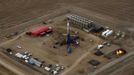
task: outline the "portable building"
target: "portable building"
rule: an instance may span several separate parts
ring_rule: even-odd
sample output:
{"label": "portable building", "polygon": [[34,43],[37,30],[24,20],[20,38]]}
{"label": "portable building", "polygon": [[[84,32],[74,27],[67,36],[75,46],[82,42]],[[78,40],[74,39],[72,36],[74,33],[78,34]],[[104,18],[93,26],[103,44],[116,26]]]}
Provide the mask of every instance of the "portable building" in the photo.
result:
{"label": "portable building", "polygon": [[29,32],[28,32],[25,34],[36,36],[38,36],[42,33],[46,32],[47,33],[52,31],[52,28],[48,26],[42,26],[38,27],[34,29]]}
{"label": "portable building", "polygon": [[40,33],[45,32],[49,30],[49,27],[47,26],[42,26],[40,27],[39,27],[31,31],[31,34],[35,36],[38,36]]}
{"label": "portable building", "polygon": [[30,58],[28,63],[31,64],[33,64],[39,67],[41,67],[42,64],[43,63],[33,58]]}

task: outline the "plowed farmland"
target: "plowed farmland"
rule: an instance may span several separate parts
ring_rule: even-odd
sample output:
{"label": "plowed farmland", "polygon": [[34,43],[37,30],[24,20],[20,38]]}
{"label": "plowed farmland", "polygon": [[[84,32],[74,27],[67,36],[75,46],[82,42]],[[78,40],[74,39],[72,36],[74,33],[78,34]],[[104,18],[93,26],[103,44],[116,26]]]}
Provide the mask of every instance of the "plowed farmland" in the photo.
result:
{"label": "plowed farmland", "polygon": [[[121,41],[121,43],[126,43],[122,45],[125,48],[129,50],[133,50],[134,46],[134,42],[133,44],[134,38],[134,0],[0,0],[0,43],[1,43],[6,40],[8,40],[7,37],[6,37],[1,34],[11,33],[10,31],[15,31],[20,29],[21,32],[21,26],[23,28],[28,27],[28,25],[23,27],[22,26],[24,23],[31,21],[37,18],[47,14],[52,15],[50,14],[61,8],[73,7],[80,8],[79,11],[88,14],[92,15],[93,18],[94,15],[98,16],[101,20],[102,18],[102,24],[108,25],[113,25],[114,28],[118,28],[118,29],[122,30],[127,33],[130,33],[131,37],[127,37],[125,41]],[[117,75],[115,74],[122,75],[134,75],[133,69],[133,61],[123,67],[122,66],[116,71],[110,73],[112,74],[105,74],[108,75]],[[11,71],[6,67],[4,67],[1,63],[0,66],[0,75],[8,75],[12,74],[13,75],[17,75]],[[23,68],[18,67],[20,66],[16,65],[15,66],[19,66],[16,68],[20,68],[15,70],[16,72],[17,70],[23,73],[24,72],[20,70]],[[36,75],[32,70],[28,68],[27,73],[28,74],[30,72]],[[130,70],[130,73],[123,71],[126,70],[126,69]],[[87,12],[83,11],[85,10],[90,11],[88,12]],[[105,20],[109,21],[106,24]],[[17,28],[13,28],[13,30],[12,30],[12,27],[15,27]],[[70,9],[73,10],[78,10],[76,9]],[[19,26],[21,23],[22,25],[20,26]],[[11,62],[10,60],[9,64]],[[0,58],[3,59],[5,58]],[[60,12],[59,10],[58,12]],[[30,24],[32,24],[31,22]],[[131,65],[132,67],[130,67]],[[62,74],[64,75],[64,73]],[[115,24],[115,27],[114,26]],[[128,39],[129,38],[131,39]]]}
{"label": "plowed farmland", "polygon": [[30,20],[43,15],[57,9],[61,7],[65,7],[69,5],[71,5],[79,7],[92,11],[98,12],[102,14],[110,16],[116,18],[121,19],[119,20],[129,21],[133,22],[134,20],[134,4],[133,0],[70,0],[72,1],[68,0],[1,0],[0,3],[0,29],[7,28],[14,26],[19,24]]}

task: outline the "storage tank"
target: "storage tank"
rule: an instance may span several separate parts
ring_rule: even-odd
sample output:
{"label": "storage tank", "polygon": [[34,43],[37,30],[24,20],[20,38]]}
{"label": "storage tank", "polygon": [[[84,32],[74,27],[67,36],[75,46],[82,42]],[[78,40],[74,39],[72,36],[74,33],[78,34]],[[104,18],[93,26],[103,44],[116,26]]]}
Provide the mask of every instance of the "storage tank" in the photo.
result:
{"label": "storage tank", "polygon": [[106,37],[110,36],[113,32],[113,30],[110,30],[106,35]]}
{"label": "storage tank", "polygon": [[102,36],[105,37],[106,35],[110,30],[109,29],[107,30],[103,32],[102,31]]}
{"label": "storage tank", "polygon": [[113,32],[113,30],[108,30],[110,29],[107,30],[103,32],[102,31],[102,36],[105,37],[106,37],[110,36]]}

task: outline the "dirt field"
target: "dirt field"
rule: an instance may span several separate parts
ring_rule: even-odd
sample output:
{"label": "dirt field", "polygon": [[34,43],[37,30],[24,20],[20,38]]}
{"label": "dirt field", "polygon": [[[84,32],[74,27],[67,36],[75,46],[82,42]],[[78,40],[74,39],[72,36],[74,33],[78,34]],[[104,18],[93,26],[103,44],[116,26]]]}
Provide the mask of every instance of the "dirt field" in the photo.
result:
{"label": "dirt field", "polygon": [[[134,73],[133,68],[134,70],[134,66],[132,66],[134,62],[133,60],[129,63],[128,63],[125,65],[120,69],[110,74],[111,75],[133,75]],[[127,72],[126,73],[126,71],[127,71]]]}
{"label": "dirt field", "polygon": [[96,70],[93,65],[92,65],[87,62],[93,59],[97,60],[102,63],[98,66],[97,65],[97,69],[103,66],[110,61],[108,61],[108,60],[102,57],[98,57],[94,55],[91,53],[89,53],[88,57],[87,57],[81,61],[77,67],[74,67],[76,68],[66,74],[67,75],[76,75],[74,74],[79,75],[89,75],[87,74],[91,75],[89,74],[93,72]]}
{"label": "dirt field", "polygon": [[[13,41],[2,46],[2,47],[7,48],[11,48],[17,51],[23,51],[21,52],[27,51],[31,52],[34,56],[43,60],[46,60],[46,62],[51,63],[60,63],[68,67],[70,67],[75,61],[76,60],[83,54],[85,53],[92,48],[92,47],[97,45],[101,40],[95,36],[91,34],[86,35],[88,34],[87,33],[78,29],[74,28],[71,29],[74,31],[79,31],[79,35],[83,37],[79,37],[82,38],[84,38],[84,41],[79,40],[81,44],[80,47],[72,47],[73,49],[73,53],[70,55],[66,56],[67,52],[66,54],[66,47],[65,45],[60,47],[56,49],[53,48],[53,46],[57,39],[61,40],[58,36],[62,37],[61,36],[61,35],[66,33],[66,24],[64,21],[63,23],[53,24],[50,25],[54,28],[54,33],[51,35],[47,37],[48,36],[40,37],[35,37],[24,35],[19,39],[17,39]],[[17,49],[16,46],[19,45],[23,48],[21,49]],[[94,40],[95,41],[91,43],[90,40]]]}
{"label": "dirt field", "polygon": [[[95,75],[108,75],[106,74],[111,75],[133,75],[133,71],[134,73],[133,68],[134,66],[132,66],[133,64],[134,54],[132,51],[132,53],[127,55],[127,57],[123,57],[123,59],[126,59],[124,60],[123,61],[121,57],[121,59],[114,60],[117,61],[119,60],[119,62],[108,68],[107,68],[99,73],[97,74],[92,74]],[[115,62],[114,61],[114,63],[115,63]],[[112,64],[112,63],[111,62],[111,64]]]}
{"label": "dirt field", "polygon": [[0,75],[18,75],[13,72],[9,70],[2,65],[0,65]]}
{"label": "dirt field", "polygon": [[110,17],[121,19],[121,20],[133,22],[133,16],[134,8],[133,0],[115,0],[99,0],[101,1],[95,0],[77,0],[70,0],[72,1],[64,0],[46,0],[41,1],[35,0],[13,0],[15,1],[7,0],[1,0],[0,3],[0,17],[1,15],[0,22],[0,29],[2,28],[6,28],[14,26],[19,24],[30,20],[35,18],[36,17],[44,15],[44,14],[52,12],[52,10],[54,10],[60,7],[65,7],[69,5],[72,5],[84,8],[85,9],[89,9],[87,10],[94,11],[105,15],[112,16]]}
{"label": "dirt field", "polygon": [[[25,35],[24,33],[20,34],[21,36],[21,38],[14,40],[8,42],[3,45],[0,46],[6,48],[11,48],[16,51],[23,52],[27,51],[31,52],[34,56],[35,57],[36,57],[47,62],[47,63],[56,64],[60,64],[64,65],[67,69],[71,67],[72,67],[73,64],[77,64],[77,60],[79,62],[84,58],[87,56],[81,57],[87,53],[87,51],[93,50],[94,47],[96,47],[97,43],[101,42],[101,39],[91,34],[89,34],[79,29],[73,27],[70,29],[74,30],[70,32],[73,33],[75,32],[73,31],[78,31],[79,33],[80,38],[82,38],[85,40],[83,41],[80,40],[80,44],[81,43],[79,47],[72,47],[73,51],[74,52],[70,55],[66,56],[67,55],[66,51],[66,47],[65,45],[56,49],[53,48],[53,45],[56,41],[58,39],[61,40],[62,38],[60,39],[61,35],[66,33],[66,21],[62,21],[65,19],[61,17],[63,16],[56,18],[54,20],[55,22],[50,24],[50,27],[51,25],[53,29],[54,27],[54,33],[47,37],[48,36],[40,37],[34,37]],[[32,30],[35,27],[40,25],[40,23],[30,28],[27,29],[30,29],[26,31]],[[16,46],[19,45],[23,48],[21,49],[17,49]],[[93,42],[90,42],[90,40],[93,40]],[[65,38],[65,36],[62,37]],[[66,16],[65,14],[64,17]]]}
{"label": "dirt field", "polygon": [[[77,67],[74,67],[76,68],[66,74],[69,75],[88,75],[89,73],[89,75],[96,71],[98,69],[102,68],[102,67],[108,63],[113,61],[114,60],[109,60],[103,56],[97,56],[93,54],[97,51],[95,50],[93,50],[89,52],[88,57],[84,58],[79,64]],[[114,50],[120,48],[116,45],[111,45],[110,47],[106,47],[101,50],[103,52],[105,53],[103,54],[106,54],[113,51]],[[94,59],[100,62],[100,65],[96,67],[98,68],[95,69],[93,65],[92,65],[87,62],[91,60]]]}
{"label": "dirt field", "polygon": [[[79,14],[82,14],[87,17],[91,17],[92,19],[97,21],[101,23],[101,24],[108,25],[111,27],[119,29],[124,31],[127,33],[129,33],[127,37],[122,41],[117,41],[121,43],[122,43],[120,47],[122,47],[126,49],[130,52],[133,51],[134,47],[134,42],[133,44],[134,38],[134,24],[134,16],[134,1],[132,0],[70,0],[72,1],[66,0],[19,0],[0,0],[0,44],[1,42],[2,44],[3,40],[5,41],[10,39],[5,39],[5,37],[1,36],[3,34],[20,30],[24,31],[23,28],[28,28],[29,26],[29,24],[34,25],[38,24],[40,22],[33,19],[35,19],[38,17],[48,14],[51,15],[50,13],[52,13],[56,10],[60,8],[64,8],[71,7],[68,9],[80,11],[77,13],[82,12]],[[23,48],[24,46],[26,51],[27,50],[30,50],[31,53],[32,51],[34,55],[40,58],[48,61],[52,63],[63,63],[67,66],[69,66],[73,65],[74,59],[80,58],[79,57],[80,54],[81,56],[85,52],[88,47],[85,49],[83,48],[81,49],[85,51],[81,51],[80,49],[78,49],[79,53],[76,53],[74,49],[74,55],[69,57],[68,57],[64,56],[65,52],[64,51],[58,54],[54,51],[51,49],[47,48],[48,46],[50,47],[52,45],[48,45],[44,46],[40,43],[38,43],[43,41],[48,42],[51,42],[50,38],[46,41],[47,37],[46,38],[42,38],[32,39],[30,37],[24,36],[23,35],[22,39],[13,41],[13,43],[9,43],[4,46],[7,47],[13,47],[13,49],[16,49],[16,45],[20,44]],[[123,75],[133,75],[133,66],[131,67],[129,66],[133,65],[133,61],[123,67],[118,69],[118,70],[110,74],[110,75],[114,75],[118,74]],[[9,70],[2,66],[0,66],[0,74],[4,75],[8,75],[13,72],[10,72]],[[84,66],[81,66],[73,72],[69,73],[73,75],[77,73],[79,75],[78,72],[76,71],[79,71],[79,73],[84,73],[80,70],[85,68]],[[86,57],[86,55],[85,54],[80,60],[76,60],[78,61],[78,63],[74,63],[74,66],[71,67],[71,69],[75,68],[79,63],[82,64],[87,65],[87,63],[85,62],[81,63],[81,59],[85,57]],[[87,69],[86,67],[87,70],[84,70],[85,73],[84,74],[85,75],[87,75],[88,70],[94,71],[94,70],[90,65]],[[86,40],[94,38],[94,36],[90,35],[92,36],[91,38],[86,35],[86,34],[82,32],[81,34],[85,34],[83,35],[87,37]],[[51,60],[48,59],[51,58],[56,54],[56,58],[61,59],[59,60],[55,60],[54,58]],[[27,44],[31,44],[32,43],[36,43],[32,45],[38,47],[33,47],[33,49],[28,49],[31,48],[32,48],[32,46]],[[87,52],[87,57],[89,55],[89,57],[88,59],[93,58],[92,55],[88,54]],[[35,21],[31,23],[23,24],[22,23],[28,22],[31,21],[31,20]],[[19,69],[19,67],[23,65],[21,65],[17,67],[19,71],[24,72],[26,72],[23,70],[23,71]],[[11,65],[16,67],[15,62],[14,63],[9,65],[10,67]],[[31,72],[33,71],[29,69],[28,68],[26,74],[28,74],[28,71]],[[124,68],[130,69],[129,72],[125,72],[126,69]],[[71,70],[68,70],[62,75],[67,74],[69,74],[67,72]],[[57,50],[57,52],[63,49],[65,49],[65,47],[60,48],[62,49]],[[91,44],[89,45],[93,47],[95,44],[88,43]],[[49,56],[49,52],[50,51],[54,54],[50,55]],[[38,51],[40,51],[42,54],[43,55],[39,55]],[[101,61],[106,59],[103,59],[99,58],[100,62]],[[9,71],[9,73],[4,73],[4,71]],[[108,63],[109,62],[104,62],[104,64],[106,63]],[[75,8],[71,9],[73,6]],[[18,27],[14,28],[15,26],[18,26]],[[10,29],[8,31],[8,28],[12,28]],[[83,46],[85,45],[83,41]],[[65,63],[68,61],[69,61],[69,63]],[[33,72],[33,74],[35,74],[36,75],[37,74]],[[70,57],[73,57],[72,60]],[[19,27],[19,25],[22,25],[23,25]],[[112,47],[116,47],[118,46],[114,46]],[[23,51],[24,49],[22,50],[19,51]],[[8,59],[6,62],[9,61]],[[44,49],[45,47],[46,49],[46,50]],[[105,48],[104,51],[106,51]],[[100,66],[103,66],[103,63],[102,65]],[[36,51],[35,53],[33,52]],[[44,57],[47,56],[49,57]],[[88,61],[87,59],[85,60]],[[25,69],[24,67],[22,68]],[[80,74],[81,75],[83,75],[83,74]]]}

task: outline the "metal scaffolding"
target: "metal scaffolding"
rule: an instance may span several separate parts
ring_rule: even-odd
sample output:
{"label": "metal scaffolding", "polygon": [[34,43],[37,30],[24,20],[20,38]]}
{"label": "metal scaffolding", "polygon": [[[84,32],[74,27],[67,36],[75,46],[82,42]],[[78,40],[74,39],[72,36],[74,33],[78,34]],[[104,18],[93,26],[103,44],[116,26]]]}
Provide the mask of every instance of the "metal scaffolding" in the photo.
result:
{"label": "metal scaffolding", "polygon": [[104,28],[100,25],[96,23],[93,22],[93,21],[83,17],[77,15],[71,14],[72,15],[68,15],[67,18],[69,20],[70,24],[74,24],[71,26],[75,26],[81,29],[82,29],[87,32],[99,32],[103,30]]}
{"label": "metal scaffolding", "polygon": [[90,29],[88,28],[92,27],[92,23],[94,22],[86,18],[76,15],[69,15],[68,17],[67,15],[67,19],[71,22],[70,23],[77,25],[81,28]]}

